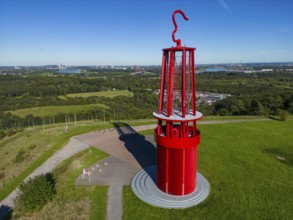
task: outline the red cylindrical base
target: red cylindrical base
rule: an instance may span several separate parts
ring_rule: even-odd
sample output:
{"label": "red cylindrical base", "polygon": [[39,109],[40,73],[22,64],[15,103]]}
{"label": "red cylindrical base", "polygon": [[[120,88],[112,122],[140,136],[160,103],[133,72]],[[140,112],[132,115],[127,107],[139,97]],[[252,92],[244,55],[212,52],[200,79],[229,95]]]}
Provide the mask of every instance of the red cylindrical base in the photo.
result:
{"label": "red cylindrical base", "polygon": [[196,186],[196,176],[197,154],[197,146],[190,147],[186,148],[170,148],[158,145],[157,146],[157,159],[158,157],[157,166],[157,185],[159,189],[169,194],[176,195],[186,195],[191,193],[195,190]]}

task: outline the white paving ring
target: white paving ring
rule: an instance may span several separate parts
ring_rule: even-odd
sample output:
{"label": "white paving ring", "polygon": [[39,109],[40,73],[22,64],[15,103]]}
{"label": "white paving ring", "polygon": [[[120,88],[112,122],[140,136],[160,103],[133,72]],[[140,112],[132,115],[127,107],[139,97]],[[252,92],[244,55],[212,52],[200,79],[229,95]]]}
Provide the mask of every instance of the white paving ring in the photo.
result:
{"label": "white paving ring", "polygon": [[135,195],[143,201],[149,204],[157,207],[166,208],[186,208],[190,207],[195,206],[204,201],[208,197],[210,190],[210,186],[208,182],[203,175],[197,172],[197,185],[196,190],[192,193],[187,195],[181,196],[176,196],[168,194],[163,192],[157,187],[156,183],[156,166],[154,165],[141,170],[135,174],[131,181],[131,186],[133,191]]}

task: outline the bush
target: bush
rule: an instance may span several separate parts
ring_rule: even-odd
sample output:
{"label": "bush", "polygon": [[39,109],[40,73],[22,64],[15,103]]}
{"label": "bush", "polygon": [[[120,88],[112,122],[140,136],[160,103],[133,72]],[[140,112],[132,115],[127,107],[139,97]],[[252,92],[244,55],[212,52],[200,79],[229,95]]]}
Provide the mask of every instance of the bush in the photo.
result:
{"label": "bush", "polygon": [[286,121],[287,120],[289,116],[288,112],[284,110],[280,110],[279,112],[280,120],[282,121]]}
{"label": "bush", "polygon": [[0,180],[4,178],[5,177],[5,173],[4,172],[0,172]]}
{"label": "bush", "polygon": [[6,136],[5,132],[4,131],[0,131],[0,140]]}
{"label": "bush", "polygon": [[25,150],[20,150],[15,157],[14,162],[17,163],[23,162],[27,157],[29,155],[27,155]]}
{"label": "bush", "polygon": [[14,135],[15,133],[16,135],[16,131],[12,129],[9,129],[6,133],[7,136],[9,137]]}
{"label": "bush", "polygon": [[36,146],[35,144],[32,145],[28,148],[31,150],[37,147]]}
{"label": "bush", "polygon": [[47,202],[47,201],[51,200],[56,191],[55,188],[55,181],[53,175],[50,173],[45,174],[39,175],[29,179],[28,181],[25,181],[20,184],[18,194],[15,201],[18,207],[22,210],[26,212],[32,212],[40,210]]}

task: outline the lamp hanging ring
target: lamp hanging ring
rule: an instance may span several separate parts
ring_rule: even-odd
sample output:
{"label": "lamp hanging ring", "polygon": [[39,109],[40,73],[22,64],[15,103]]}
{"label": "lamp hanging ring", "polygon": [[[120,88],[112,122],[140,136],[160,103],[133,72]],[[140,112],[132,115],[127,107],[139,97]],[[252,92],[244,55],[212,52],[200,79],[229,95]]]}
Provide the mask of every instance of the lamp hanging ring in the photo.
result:
{"label": "lamp hanging ring", "polygon": [[180,13],[183,17],[185,20],[189,20],[186,16],[183,11],[179,10],[175,10],[173,13],[172,17],[173,23],[175,27],[174,31],[172,33],[172,39],[176,44],[177,47],[181,47],[181,40],[179,39],[175,39],[175,33],[177,32],[178,28],[178,26],[176,22],[175,15],[178,13]]}

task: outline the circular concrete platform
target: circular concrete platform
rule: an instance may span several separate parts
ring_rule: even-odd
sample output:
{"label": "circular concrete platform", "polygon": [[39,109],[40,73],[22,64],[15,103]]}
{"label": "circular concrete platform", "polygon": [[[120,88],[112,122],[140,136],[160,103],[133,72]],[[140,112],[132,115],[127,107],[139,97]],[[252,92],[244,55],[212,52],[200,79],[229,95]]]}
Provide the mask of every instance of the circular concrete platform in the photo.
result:
{"label": "circular concrete platform", "polygon": [[190,207],[195,206],[204,201],[208,197],[210,189],[210,185],[203,175],[197,172],[197,186],[196,190],[192,193],[188,195],[182,196],[176,196],[164,193],[157,187],[156,182],[156,166],[151,166],[141,170],[135,174],[131,181],[131,186],[133,191],[138,198],[147,203],[154,206],[164,208],[186,208]]}

